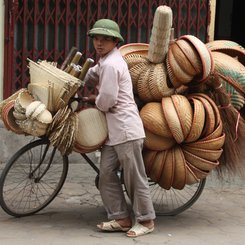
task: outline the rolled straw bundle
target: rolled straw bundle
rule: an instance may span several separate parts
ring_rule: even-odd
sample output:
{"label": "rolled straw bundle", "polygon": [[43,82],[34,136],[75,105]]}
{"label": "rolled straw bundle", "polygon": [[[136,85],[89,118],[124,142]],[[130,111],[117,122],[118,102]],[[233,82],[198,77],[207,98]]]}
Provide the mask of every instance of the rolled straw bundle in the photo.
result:
{"label": "rolled straw bundle", "polygon": [[157,8],[154,15],[153,26],[152,28],[150,40],[148,54],[148,59],[153,63],[162,63],[164,60],[167,53],[171,34],[172,20],[172,9],[166,5],[162,5]]}

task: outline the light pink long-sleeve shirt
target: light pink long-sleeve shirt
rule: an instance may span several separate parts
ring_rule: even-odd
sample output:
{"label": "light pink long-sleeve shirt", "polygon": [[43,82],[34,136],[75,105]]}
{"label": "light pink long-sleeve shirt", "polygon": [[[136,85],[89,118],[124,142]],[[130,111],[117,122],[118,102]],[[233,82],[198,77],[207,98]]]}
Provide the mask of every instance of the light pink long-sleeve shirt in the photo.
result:
{"label": "light pink long-sleeve shirt", "polygon": [[117,48],[114,48],[111,52],[104,57],[99,59],[98,64],[91,68],[89,70],[84,81],[91,79],[98,82],[98,95],[95,102],[98,109],[105,112],[108,128],[108,139],[105,145],[116,145],[127,141],[144,138],[145,134],[142,121],[139,115],[138,109],[135,103],[133,94],[131,78],[128,69],[127,65]]}

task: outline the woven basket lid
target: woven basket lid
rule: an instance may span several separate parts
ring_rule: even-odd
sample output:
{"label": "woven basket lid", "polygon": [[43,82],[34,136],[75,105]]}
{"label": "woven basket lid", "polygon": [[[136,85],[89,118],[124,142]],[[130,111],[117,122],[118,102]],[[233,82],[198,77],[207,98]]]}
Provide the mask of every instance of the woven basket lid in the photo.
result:
{"label": "woven basket lid", "polygon": [[[196,93],[198,94],[194,94],[195,95],[205,98],[209,103],[212,107],[215,115],[215,126],[219,125],[221,121],[221,118],[220,113],[218,107],[214,101],[206,94],[202,93]],[[193,96],[193,93],[192,95],[190,96]]]}
{"label": "woven basket lid", "polygon": [[195,177],[199,180],[203,179],[207,177],[209,175],[210,171],[204,171],[197,168],[193,165],[191,164],[187,161],[186,160],[186,164],[193,173]]}
{"label": "woven basket lid", "polygon": [[199,180],[196,175],[188,165],[186,165],[186,183],[187,185],[191,185],[199,182]]}
{"label": "woven basket lid", "polygon": [[139,77],[137,84],[137,92],[141,100],[145,102],[149,102],[154,101],[154,98],[151,93],[149,85],[149,77],[150,71],[153,65],[151,63],[150,65],[146,67],[146,69],[142,71]]}
{"label": "woven basket lid", "polygon": [[173,182],[172,187],[180,190],[184,188],[186,181],[186,174],[185,159],[181,149],[180,146],[175,146],[177,147],[174,147],[173,151],[175,162],[175,168]]}
{"label": "woven basket lid", "polygon": [[138,89],[137,85],[139,80],[139,78],[143,71],[146,71],[144,70],[148,69],[149,65],[150,65],[149,61],[145,61],[147,62],[143,62],[136,64],[138,65],[135,65],[129,69],[129,72],[131,76],[134,92],[137,93],[137,89]]}
{"label": "woven basket lid", "polygon": [[14,105],[15,110],[19,111],[21,113],[25,113],[26,111],[27,106],[34,101],[34,99],[31,94],[30,94],[28,90],[21,90],[23,91],[19,92],[17,97],[15,101],[15,107]]}
{"label": "woven basket lid", "polygon": [[183,145],[183,150],[188,151],[188,152],[193,154],[201,158],[211,161],[215,161],[219,159],[223,151],[223,149],[213,150],[210,149],[208,150],[200,148],[198,148],[191,146]]}
{"label": "woven basket lid", "polygon": [[182,131],[184,135],[185,139],[187,137],[190,131],[192,125],[193,115],[193,111],[191,106],[188,100],[185,96],[181,95],[172,95],[171,98],[173,102],[175,109],[178,115],[178,117],[182,127]]}
{"label": "woven basket lid", "polygon": [[147,57],[144,56],[140,54],[129,54],[124,56],[124,60],[125,60],[128,66],[128,69],[131,69],[132,67],[141,63],[147,63],[149,62],[147,58]]}
{"label": "woven basket lid", "polygon": [[218,126],[217,126],[213,132],[205,137],[200,139],[200,141],[207,141],[215,139],[220,137],[221,135],[222,137],[223,129],[223,125],[222,120]]}
{"label": "woven basket lid", "polygon": [[185,56],[185,60],[188,60],[189,62],[189,67],[184,68],[191,74],[194,76],[196,76],[201,73],[202,73],[202,64],[197,51],[193,45],[189,42],[188,41],[183,39],[176,40],[176,44],[183,53]]}
{"label": "woven basket lid", "polygon": [[163,111],[161,104],[162,103],[155,102],[146,103],[140,111],[140,116],[143,122],[144,127],[153,133],[164,137],[171,138],[172,138],[172,134],[169,128],[166,120],[164,116]]}
{"label": "woven basket lid", "polygon": [[131,54],[138,54],[142,55],[147,56],[149,47],[149,44],[145,43],[130,43],[128,44],[122,45],[119,49],[119,50],[123,57],[124,56]]}
{"label": "woven basket lid", "polygon": [[206,98],[199,96],[192,96],[202,102],[205,109],[205,124],[202,132],[201,137],[204,137],[210,134],[214,131],[216,123],[216,119],[217,117],[214,110],[212,106]]}
{"label": "woven basket lid", "polygon": [[179,117],[175,108],[172,100],[171,97],[164,97],[162,100],[162,105],[164,116],[167,122],[168,126],[169,127],[173,137],[176,141],[179,144],[183,142],[185,138],[182,128],[182,126]]}
{"label": "woven basket lid", "polygon": [[167,157],[166,155],[165,161],[162,172],[161,178],[158,183],[162,188],[169,190],[171,188],[173,181],[175,169],[175,161],[173,153],[171,149],[167,151],[166,150]]}
{"label": "woven basket lid", "polygon": [[186,40],[190,42],[195,48],[198,53],[202,63],[202,73],[200,77],[201,78],[197,78],[196,76],[196,80],[202,82],[208,79],[209,75],[213,72],[213,59],[211,53],[204,43],[199,39],[196,37],[192,35],[185,35],[178,38],[181,39]]}
{"label": "woven basket lid", "polygon": [[195,142],[189,143],[185,145],[187,145],[203,149],[212,150],[217,150],[223,147],[225,140],[225,135],[223,132],[222,135],[216,138],[209,139],[207,140],[203,140],[201,139]]}
{"label": "woven basket lid", "polygon": [[152,166],[153,163],[157,153],[159,152],[157,151],[148,150],[144,148],[143,152],[142,155],[143,153],[143,158],[146,171],[148,177],[149,176]]}
{"label": "woven basket lid", "polygon": [[95,108],[87,108],[78,112],[78,129],[76,135],[76,145],[81,147],[82,148],[87,148],[100,146],[104,143],[107,138],[108,132],[106,120],[104,113]]}
{"label": "woven basket lid", "polygon": [[212,54],[214,61],[214,69],[218,74],[222,75],[222,79],[223,81],[226,79],[231,79],[236,85],[236,83],[241,86],[244,91],[245,89],[245,66],[236,59],[233,58],[226,54],[218,52],[212,52]]}
{"label": "woven basket lid", "polygon": [[176,88],[180,87],[181,85],[189,83],[193,78],[193,75],[188,74],[185,70],[184,71],[180,65],[180,64],[182,61],[180,58],[178,61],[178,57],[175,57],[171,49],[169,49],[167,56],[167,68],[168,74],[173,85]]}
{"label": "woven basket lid", "polygon": [[151,169],[149,176],[151,180],[158,183],[161,177],[163,170],[167,153],[167,151],[161,151],[156,154],[156,155],[153,163]]}
{"label": "woven basket lid", "polygon": [[194,142],[200,138],[205,122],[205,110],[203,104],[199,100],[192,98],[190,98],[189,101],[192,102],[193,108],[193,117],[190,130],[188,135],[185,140],[186,143],[190,142]]}
{"label": "woven basket lid", "polygon": [[[177,41],[173,41],[169,47],[169,52],[171,52],[174,59],[177,63],[179,67],[182,71],[190,76],[190,79],[199,74],[200,74],[200,69],[198,72],[196,69],[194,65],[200,63],[200,59],[198,54],[197,52],[192,52],[189,56],[188,58],[185,52],[188,52],[188,48],[192,50],[190,51],[194,51],[193,50],[193,46],[184,40],[175,40]],[[187,49],[182,49],[181,46],[182,45],[181,42],[184,44],[188,44],[184,46]],[[175,67],[173,65],[172,67],[175,71]],[[182,82],[186,83],[189,81],[184,81]],[[170,63],[171,65],[171,60]]]}
{"label": "woven basket lid", "polygon": [[216,40],[206,43],[206,45],[210,51],[216,51],[224,53],[232,57],[237,58],[245,67],[245,49],[239,44],[233,41],[227,40]]}
{"label": "woven basket lid", "polygon": [[23,130],[19,127],[14,116],[13,115],[15,100],[10,100],[3,106],[1,114],[4,125],[6,128],[6,129],[10,130],[15,133],[18,134],[23,134]]}
{"label": "woven basket lid", "polygon": [[155,101],[161,101],[162,97],[167,96],[174,94],[175,90],[174,88],[169,87],[169,86],[167,82],[167,71],[165,65],[162,63],[158,64],[156,64],[152,66],[148,79],[149,89],[150,87],[150,92],[153,97]]}
{"label": "woven basket lid", "polygon": [[169,138],[155,134],[146,129],[145,130],[146,137],[144,141],[144,146],[148,149],[150,149],[156,151],[161,151],[170,149],[174,145],[176,144],[175,140],[173,138]]}
{"label": "woven basket lid", "polygon": [[218,166],[219,162],[217,160],[215,161],[210,161],[193,154],[183,149],[183,153],[185,157],[186,161],[193,165],[197,168],[204,171],[210,171],[214,169],[214,168]]}

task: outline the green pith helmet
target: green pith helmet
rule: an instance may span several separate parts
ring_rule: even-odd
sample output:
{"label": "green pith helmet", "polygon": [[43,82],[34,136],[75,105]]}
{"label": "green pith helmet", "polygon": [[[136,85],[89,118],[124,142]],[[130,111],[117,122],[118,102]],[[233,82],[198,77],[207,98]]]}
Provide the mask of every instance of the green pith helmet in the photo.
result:
{"label": "green pith helmet", "polygon": [[124,40],[120,33],[120,30],[118,24],[112,20],[108,19],[99,19],[101,20],[97,20],[93,26],[93,28],[87,32],[90,37],[92,37],[95,35],[101,35],[113,37],[118,38],[120,42],[123,42]]}

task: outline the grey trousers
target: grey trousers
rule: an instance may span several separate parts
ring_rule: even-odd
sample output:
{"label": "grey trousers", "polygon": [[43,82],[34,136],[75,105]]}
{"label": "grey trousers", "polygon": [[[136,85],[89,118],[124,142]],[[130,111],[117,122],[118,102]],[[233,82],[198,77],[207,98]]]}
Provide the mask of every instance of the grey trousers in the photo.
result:
{"label": "grey trousers", "polygon": [[122,219],[130,216],[130,212],[127,205],[120,180],[118,177],[118,170],[121,166],[123,169],[124,182],[129,196],[136,221],[152,220],[156,218],[149,190],[149,186],[146,174],[142,155],[143,139],[139,139],[113,146],[103,146],[101,153],[99,188],[102,200],[108,216],[108,219]]}

